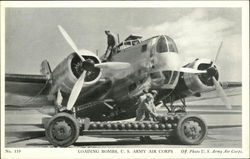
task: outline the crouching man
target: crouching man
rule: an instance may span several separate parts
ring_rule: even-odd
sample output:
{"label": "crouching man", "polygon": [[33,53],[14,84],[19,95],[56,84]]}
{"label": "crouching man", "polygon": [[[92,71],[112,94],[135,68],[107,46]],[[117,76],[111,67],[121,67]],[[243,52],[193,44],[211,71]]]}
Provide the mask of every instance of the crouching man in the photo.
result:
{"label": "crouching man", "polygon": [[[155,121],[158,115],[157,116],[156,109],[154,103],[154,98],[152,94],[151,93],[147,93],[143,95],[142,95],[143,97],[140,101],[140,103],[136,111],[136,121]],[[152,141],[150,137],[151,136],[141,136],[140,139],[140,141],[144,143],[148,143]],[[144,97],[144,100],[141,100],[143,99]]]}
{"label": "crouching man", "polygon": [[157,116],[157,114],[155,110],[156,110],[155,108],[153,95],[149,93],[147,93],[146,96],[146,98],[140,102],[138,107],[136,111],[136,121],[141,121],[145,120],[150,121],[154,121],[154,120]]}

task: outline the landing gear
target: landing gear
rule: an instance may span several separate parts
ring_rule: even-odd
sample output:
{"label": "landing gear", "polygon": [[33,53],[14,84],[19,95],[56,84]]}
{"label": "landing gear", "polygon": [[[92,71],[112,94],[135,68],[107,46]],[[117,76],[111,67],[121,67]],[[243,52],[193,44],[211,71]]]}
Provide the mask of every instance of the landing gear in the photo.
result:
{"label": "landing gear", "polygon": [[186,113],[186,103],[185,98],[180,98],[180,100],[182,104],[183,105],[175,105],[173,104],[175,100],[174,97],[175,96],[171,96],[169,97],[169,101],[170,105],[169,106],[165,103],[168,103],[163,101],[164,105],[170,114],[171,113]]}
{"label": "landing gear", "polygon": [[201,143],[205,138],[207,134],[207,128],[206,124],[200,117],[192,115],[187,115],[180,119],[177,125],[176,132],[177,137],[181,144],[192,145],[197,145]]}
{"label": "landing gear", "polygon": [[78,138],[79,137],[80,125],[74,116],[70,115],[72,114],[61,112],[63,113],[59,113],[50,119],[47,124],[45,133],[46,135],[46,136],[50,142],[52,144],[55,146],[66,147],[72,145]]}
{"label": "landing gear", "polygon": [[207,134],[207,128],[206,124],[203,120],[203,119],[196,115],[188,115],[186,111],[186,105],[185,98],[179,97],[180,101],[181,101],[182,105],[175,105],[173,104],[175,100],[174,97],[176,96],[171,96],[169,97],[170,105],[168,105],[164,104],[168,111],[168,114],[173,116],[176,117],[179,115],[183,116],[179,118],[176,124],[177,124],[175,128],[175,134],[172,136],[167,136],[168,140],[172,143],[178,143],[188,145],[196,145],[202,143],[202,142],[205,138]]}

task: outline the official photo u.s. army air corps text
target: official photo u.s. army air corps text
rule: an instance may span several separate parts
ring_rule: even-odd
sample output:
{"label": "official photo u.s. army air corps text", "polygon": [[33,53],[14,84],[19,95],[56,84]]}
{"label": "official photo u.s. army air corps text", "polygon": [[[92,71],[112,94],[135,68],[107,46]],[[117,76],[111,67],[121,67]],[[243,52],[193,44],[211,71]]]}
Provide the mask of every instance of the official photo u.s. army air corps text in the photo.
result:
{"label": "official photo u.s. army air corps text", "polygon": [[[145,3],[147,7],[118,7],[119,3],[103,7],[55,7],[3,7],[5,21],[4,36],[1,40],[4,44],[4,62],[3,83],[4,91],[2,107],[4,130],[3,129],[5,154],[15,153],[14,149],[19,148],[21,153],[22,148],[60,148],[66,148],[78,149],[76,155],[89,152],[100,157],[104,154],[129,155],[155,155],[163,155],[159,150],[172,157],[174,153],[184,155],[193,155],[198,158],[206,155],[243,156],[250,153],[246,151],[245,140],[249,122],[244,116],[248,115],[249,107],[248,102],[243,100],[249,91],[242,89],[248,70],[244,65],[248,63],[245,46],[247,42],[245,37],[244,22],[250,20],[245,17],[244,2],[238,4],[234,7],[194,7],[171,7],[162,2],[164,6],[151,7]],[[31,156],[35,158],[40,156]]]}

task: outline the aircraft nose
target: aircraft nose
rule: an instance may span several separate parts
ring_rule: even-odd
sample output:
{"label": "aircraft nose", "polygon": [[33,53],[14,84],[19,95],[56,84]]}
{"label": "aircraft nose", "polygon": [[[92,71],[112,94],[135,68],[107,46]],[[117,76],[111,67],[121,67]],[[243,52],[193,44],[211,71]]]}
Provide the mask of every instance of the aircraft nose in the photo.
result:
{"label": "aircraft nose", "polygon": [[163,89],[174,89],[177,83],[180,69],[181,67],[181,60],[180,55],[176,54],[178,53],[167,52],[166,53],[162,53],[157,55],[156,58],[154,68],[150,75],[152,81],[152,85],[155,87],[159,87]]}
{"label": "aircraft nose", "polygon": [[172,52],[174,53],[170,52],[168,52],[166,53],[157,54],[156,57],[156,58],[154,66],[156,70],[162,70],[169,71],[167,70],[174,71],[179,71],[181,67],[181,59],[179,54]]}

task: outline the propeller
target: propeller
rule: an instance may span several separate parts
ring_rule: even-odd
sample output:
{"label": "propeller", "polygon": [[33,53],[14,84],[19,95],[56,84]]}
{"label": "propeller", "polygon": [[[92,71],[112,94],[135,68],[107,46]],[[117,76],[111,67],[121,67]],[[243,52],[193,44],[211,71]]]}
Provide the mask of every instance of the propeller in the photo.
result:
{"label": "propeller", "polygon": [[223,42],[222,40],[218,49],[215,57],[213,61],[214,64],[217,60],[221,49],[221,48],[223,44]]}
{"label": "propeller", "polygon": [[[131,65],[130,63],[122,62],[108,62],[95,64],[93,61],[88,59],[86,60],[79,54],[79,50],[74,42],[65,30],[59,24],[58,26],[59,30],[63,36],[64,38],[71,47],[79,57],[81,60],[82,61],[84,70],[83,71],[81,75],[74,85],[71,92],[67,105],[67,110],[71,110],[75,103],[81,91],[82,87],[84,83],[84,80],[86,76],[87,71],[91,71],[96,67],[103,69],[120,70],[127,69],[132,66]],[[93,53],[85,49],[84,54],[89,55],[93,55]]]}
{"label": "propeller", "polygon": [[[227,109],[232,109],[232,107],[227,97],[227,96],[224,91],[220,84],[216,79],[214,75],[211,76],[216,89],[216,91],[218,95],[222,101],[225,105]],[[209,68],[208,67],[208,71],[212,69],[210,69],[211,68],[214,69],[215,69],[214,66],[215,68],[214,64],[217,60],[221,50],[223,43],[223,41],[221,41],[220,45],[217,51],[216,55],[214,59],[211,63],[211,64],[210,68]]]}
{"label": "propeller", "polygon": [[205,70],[198,70],[190,68],[185,67],[181,67],[183,68],[180,68],[180,72],[191,73],[207,73],[207,71]]}
{"label": "propeller", "polygon": [[215,87],[216,91],[216,92],[222,101],[225,105],[227,109],[232,109],[232,107],[223,89],[220,84],[216,79],[215,76],[216,76],[218,72],[215,66],[215,62],[216,62],[220,53],[222,45],[223,45],[223,42],[221,42],[216,54],[215,58],[214,59],[211,63],[211,65],[206,71],[209,77],[208,80],[212,80],[213,83]]}
{"label": "propeller", "polygon": [[82,61],[86,61],[85,60],[79,53],[79,51],[75,43],[74,42],[65,30],[59,25],[58,26],[58,27],[65,40],[66,40],[71,47],[77,54]]}
{"label": "propeller", "polygon": [[132,66],[131,65],[130,63],[122,62],[104,62],[106,63],[95,64],[95,67],[98,67],[104,69],[121,70],[126,69],[127,69]]}
{"label": "propeller", "polygon": [[216,62],[220,53],[223,44],[223,40],[220,44],[220,45],[212,62],[211,63],[210,67],[206,70],[198,70],[190,68],[184,67],[180,68],[180,72],[190,73],[207,74],[209,77],[207,81],[209,81],[211,80],[215,86],[216,91],[218,95],[227,108],[227,109],[231,109],[232,107],[223,89],[220,84],[216,79],[215,76],[216,76],[218,72],[215,66],[215,62]]}
{"label": "propeller", "polygon": [[67,105],[67,110],[71,110],[75,103],[81,91],[82,87],[84,83],[84,80],[86,75],[86,71],[82,71],[84,72],[82,74],[73,87],[73,88],[70,95]]}
{"label": "propeller", "polygon": [[219,95],[221,100],[222,100],[225,105],[227,109],[232,109],[232,107],[223,89],[219,83],[215,78],[216,77],[212,77],[214,85],[215,85],[216,91],[218,95]]}

